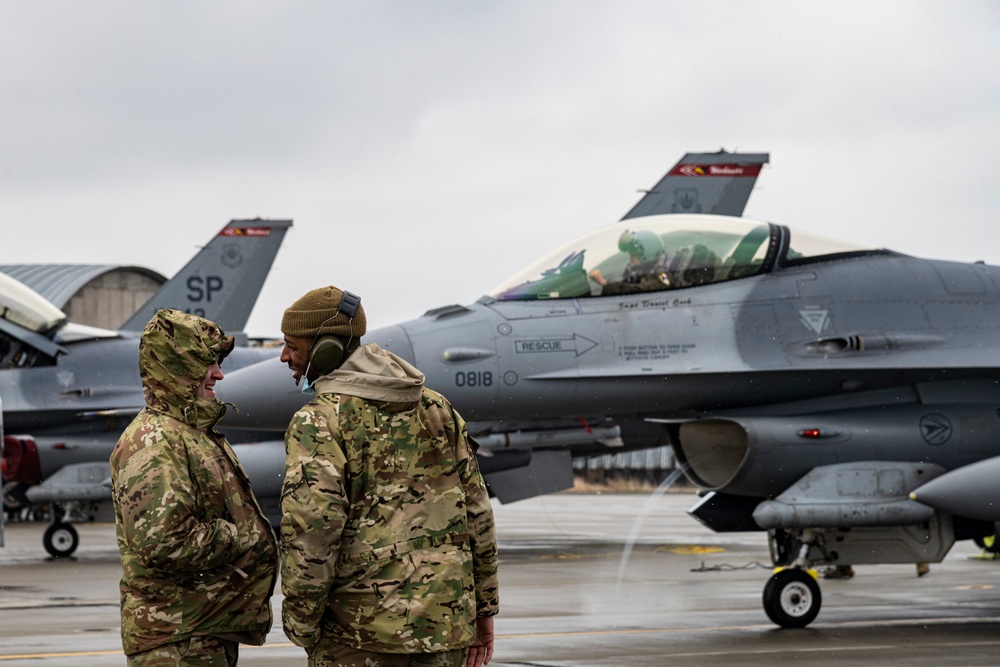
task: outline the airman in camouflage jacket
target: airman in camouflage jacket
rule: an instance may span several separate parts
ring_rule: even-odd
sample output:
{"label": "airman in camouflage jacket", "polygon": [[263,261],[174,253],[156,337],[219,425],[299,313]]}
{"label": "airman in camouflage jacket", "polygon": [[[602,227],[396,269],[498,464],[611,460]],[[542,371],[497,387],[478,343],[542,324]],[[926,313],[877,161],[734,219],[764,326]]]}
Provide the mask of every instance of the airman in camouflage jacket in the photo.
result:
{"label": "airman in camouflage jacket", "polygon": [[295,414],[286,433],[286,475],[282,491],[281,564],[284,633],[295,643],[307,648],[330,638],[337,644],[378,653],[435,653],[461,649],[473,643],[476,616],[494,616],[498,610],[497,549],[491,506],[463,420],[443,396],[423,386],[423,375],[402,359],[372,343],[353,352],[340,368],[316,381],[317,397]]}
{"label": "airman in camouflage jacket", "polygon": [[276,582],[277,552],[274,536],[250,489],[249,480],[226,439],[214,429],[226,409],[218,399],[197,398],[196,391],[212,365],[231,351],[234,341],[209,321],[177,311],[160,310],[145,328],[140,345],[140,369],[147,406],[123,433],[110,459],[117,538],[124,573],[120,585],[123,647],[128,656],[198,635],[211,635],[251,644],[262,644],[272,622],[269,600]]}

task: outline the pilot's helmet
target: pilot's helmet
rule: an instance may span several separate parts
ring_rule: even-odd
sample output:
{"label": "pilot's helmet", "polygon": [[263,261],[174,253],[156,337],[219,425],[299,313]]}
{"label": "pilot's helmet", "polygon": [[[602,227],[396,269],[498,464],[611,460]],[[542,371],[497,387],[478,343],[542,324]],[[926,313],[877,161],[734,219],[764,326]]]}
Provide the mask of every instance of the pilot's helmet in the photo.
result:
{"label": "pilot's helmet", "polygon": [[620,237],[618,243],[619,250],[637,257],[642,263],[652,262],[664,248],[661,238],[654,232],[648,230],[630,231],[626,230]]}

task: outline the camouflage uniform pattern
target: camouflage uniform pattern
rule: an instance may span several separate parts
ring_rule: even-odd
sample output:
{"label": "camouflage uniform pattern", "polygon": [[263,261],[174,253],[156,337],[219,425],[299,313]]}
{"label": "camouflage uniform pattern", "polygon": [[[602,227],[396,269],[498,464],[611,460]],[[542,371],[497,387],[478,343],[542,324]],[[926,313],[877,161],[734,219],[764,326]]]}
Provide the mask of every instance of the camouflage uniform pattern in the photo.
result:
{"label": "camouflage uniform pattern", "polygon": [[160,310],[147,326],[140,342],[140,369],[147,405],[124,432],[111,456],[112,489],[123,574],[120,586],[123,648],[129,656],[197,636],[213,635],[246,643],[261,644],[272,622],[269,600],[275,586],[277,551],[274,536],[251,491],[248,479],[226,439],[214,429],[226,410],[218,399],[198,399],[195,392],[212,364],[232,350],[233,341],[211,322],[178,311]]}
{"label": "camouflage uniform pattern", "polygon": [[[465,648],[473,643],[476,617],[495,615],[498,610],[497,550],[492,510],[463,419],[443,396],[422,386],[423,375],[405,361],[371,343],[356,350],[338,370],[316,381],[317,397],[294,415],[286,434],[286,474],[282,490],[281,563],[283,631],[295,643],[304,647],[339,645],[378,653],[436,653]],[[336,665],[313,652],[310,665]]]}
{"label": "camouflage uniform pattern", "polygon": [[339,646],[328,646],[321,643],[309,654],[308,667],[466,667],[466,649],[459,649],[452,651],[425,654],[377,653]]}
{"label": "camouflage uniform pattern", "polygon": [[185,640],[164,645],[148,651],[128,656],[128,667],[177,667],[181,665],[188,667],[237,667],[239,650],[237,642],[225,640],[210,635],[200,636],[195,635]]}

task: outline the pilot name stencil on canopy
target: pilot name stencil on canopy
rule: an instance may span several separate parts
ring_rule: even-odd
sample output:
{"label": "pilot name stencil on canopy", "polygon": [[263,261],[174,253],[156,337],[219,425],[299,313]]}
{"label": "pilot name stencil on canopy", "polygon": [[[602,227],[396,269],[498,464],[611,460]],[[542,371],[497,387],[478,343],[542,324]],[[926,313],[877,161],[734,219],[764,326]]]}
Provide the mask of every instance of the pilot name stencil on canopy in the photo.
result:
{"label": "pilot name stencil on canopy", "polygon": [[689,297],[685,298],[680,298],[657,300],[644,299],[638,302],[618,303],[619,310],[630,310],[640,308],[663,308],[684,306],[688,306],[692,305],[692,299]]}

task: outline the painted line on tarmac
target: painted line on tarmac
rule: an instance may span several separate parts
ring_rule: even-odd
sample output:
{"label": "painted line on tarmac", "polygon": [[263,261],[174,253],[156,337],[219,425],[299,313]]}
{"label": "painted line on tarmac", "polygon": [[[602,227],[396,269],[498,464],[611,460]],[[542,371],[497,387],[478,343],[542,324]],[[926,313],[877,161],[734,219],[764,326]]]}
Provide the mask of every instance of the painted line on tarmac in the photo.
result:
{"label": "painted line on tarmac", "polygon": [[116,651],[82,651],[51,653],[30,653],[20,654],[0,655],[0,661],[18,660],[27,659],[53,659],[58,658],[81,657],[116,656],[122,656],[124,651],[118,650]]}
{"label": "painted line on tarmac", "polygon": [[[586,636],[630,635],[715,633],[721,631],[776,631],[782,629],[772,624],[676,628],[627,628],[600,630],[586,630],[540,633],[496,633],[496,639],[517,639]],[[853,621],[822,623],[812,623],[807,627],[813,630],[855,628],[921,626],[943,624],[1000,624],[1000,617],[994,617],[943,617],[887,620],[861,622]]]}
{"label": "painted line on tarmac", "polygon": [[[61,658],[115,656],[124,656],[123,650],[108,650],[106,651],[82,651],[39,653],[26,653],[20,654],[0,655],[0,661],[5,661],[31,659],[57,659]],[[240,652],[262,649],[295,648],[295,645],[290,642],[282,642],[280,643],[268,643],[261,646],[240,645]]]}

